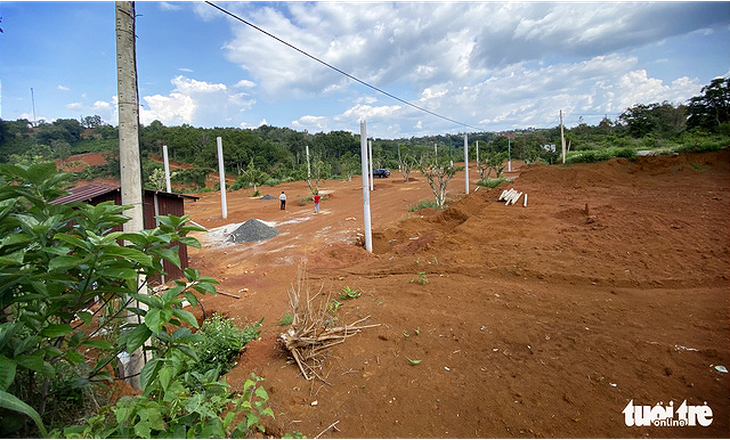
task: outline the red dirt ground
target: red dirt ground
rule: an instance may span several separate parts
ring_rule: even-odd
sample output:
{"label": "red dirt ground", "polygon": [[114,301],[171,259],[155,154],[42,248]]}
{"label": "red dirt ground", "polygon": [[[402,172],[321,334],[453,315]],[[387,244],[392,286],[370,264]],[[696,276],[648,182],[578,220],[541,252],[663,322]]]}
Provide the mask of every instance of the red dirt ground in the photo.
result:
{"label": "red dirt ground", "polygon": [[[406,184],[395,171],[390,179],[376,180],[372,200],[375,253],[371,254],[354,244],[362,225],[361,181],[325,181],[321,192],[330,195],[316,216],[311,202],[299,207],[298,200],[309,195],[301,181],[262,189],[262,194],[278,196],[283,189],[290,199],[286,211],[279,211],[278,200],[264,201],[249,197],[251,189],[228,193],[228,219],[221,218],[219,193],[208,193],[185,207],[194,220],[212,231],[195,235],[203,242],[202,250],[190,249],[191,266],[222,281],[219,290],[241,296],[240,300],[220,295],[202,299],[208,313],[217,311],[249,323],[265,317],[261,339],[250,343],[226,380],[238,388],[252,371],[264,378],[276,419],[267,425],[274,436],[297,430],[312,438],[338,421],[322,438],[622,437],[726,437],[730,431],[730,392],[728,375],[715,370],[714,365],[730,366],[730,153],[715,153],[613,160],[600,164],[525,167],[513,173],[515,183],[494,189],[476,188],[477,171],[470,170],[472,194],[464,198],[463,172],[449,184],[449,197],[455,200],[446,211],[408,213],[408,208],[431,195],[424,177],[415,172]],[[336,295],[346,286],[363,291],[361,298],[345,301],[338,313],[340,324],[366,317],[380,327],[367,329],[330,350],[321,372],[328,383],[306,381],[276,346],[275,337],[285,329],[276,323],[289,308],[287,292],[300,266],[307,268],[310,290]],[[632,399],[636,405],[707,403],[714,413],[710,427],[626,427],[622,411]],[[251,217],[275,223],[281,234],[264,242],[226,244],[224,234]],[[527,209],[496,202],[501,191],[511,186],[529,195]],[[422,271],[427,283],[414,282]],[[414,367],[406,358],[422,360]]]}

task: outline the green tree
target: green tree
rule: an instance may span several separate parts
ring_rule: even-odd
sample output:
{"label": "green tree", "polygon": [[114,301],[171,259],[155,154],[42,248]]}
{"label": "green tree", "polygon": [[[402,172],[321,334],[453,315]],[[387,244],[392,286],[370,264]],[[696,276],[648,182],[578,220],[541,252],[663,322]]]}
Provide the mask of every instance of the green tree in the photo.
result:
{"label": "green tree", "polygon": [[307,179],[308,188],[313,196],[319,192],[319,185],[322,180],[326,180],[328,178],[332,168],[331,164],[322,160],[316,157],[311,167],[311,177]]}
{"label": "green tree", "polygon": [[505,153],[490,151],[481,155],[479,161],[476,161],[477,168],[480,174],[480,180],[485,181],[489,179],[493,170],[498,180],[501,176],[505,167],[504,162],[507,158]]}
{"label": "green tree", "polygon": [[340,168],[341,174],[345,176],[348,181],[352,181],[352,176],[360,171],[360,163],[358,158],[351,153],[347,153],[341,157],[339,164]]}
{"label": "green tree", "polygon": [[730,77],[713,79],[710,84],[702,88],[701,95],[690,98],[687,110],[688,117],[687,124],[689,128],[703,128],[715,131],[720,125],[730,123]]}
{"label": "green tree", "polygon": [[417,167],[418,163],[417,161],[410,152],[411,151],[406,151],[401,154],[399,161],[399,167],[403,177],[404,182],[408,182],[410,177],[409,176],[413,169]]}
{"label": "green tree", "polygon": [[436,205],[438,209],[443,209],[446,199],[446,192],[449,181],[452,179],[457,171],[463,170],[464,167],[456,167],[450,164],[450,159],[444,156],[438,157],[433,153],[427,153],[421,157],[418,166],[419,171],[425,176],[434,195]]}
{"label": "green tree", "polygon": [[96,115],[92,116],[87,116],[83,118],[81,124],[83,128],[90,129],[95,129],[103,125],[103,121],[99,115]]}
{"label": "green tree", "polygon": [[671,138],[679,134],[684,128],[684,116],[685,108],[682,106],[675,107],[666,101],[660,104],[656,103],[646,105],[642,104],[638,104],[626,110],[619,116],[619,120],[627,125],[628,134],[635,138],[640,138],[650,136],[665,138]]}
{"label": "green tree", "polygon": [[241,185],[238,186],[245,186],[242,184],[248,184],[254,186],[254,196],[258,195],[258,191],[257,186],[262,184],[271,177],[266,173],[259,170],[255,165],[252,158],[247,167],[241,174],[236,183]]}

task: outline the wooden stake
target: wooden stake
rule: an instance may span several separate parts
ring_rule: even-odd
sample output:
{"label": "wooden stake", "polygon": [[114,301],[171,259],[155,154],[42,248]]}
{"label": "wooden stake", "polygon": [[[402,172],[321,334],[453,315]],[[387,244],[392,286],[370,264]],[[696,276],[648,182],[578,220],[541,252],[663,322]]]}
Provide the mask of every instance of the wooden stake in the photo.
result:
{"label": "wooden stake", "polygon": [[217,293],[226,296],[231,297],[236,299],[240,299],[241,298],[237,295],[228,293],[221,291],[217,291]]}

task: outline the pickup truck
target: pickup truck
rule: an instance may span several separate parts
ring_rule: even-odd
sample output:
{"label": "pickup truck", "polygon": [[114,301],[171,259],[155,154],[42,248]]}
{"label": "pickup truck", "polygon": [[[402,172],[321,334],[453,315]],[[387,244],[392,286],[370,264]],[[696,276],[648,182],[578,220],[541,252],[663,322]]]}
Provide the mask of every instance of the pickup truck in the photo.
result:
{"label": "pickup truck", "polygon": [[373,177],[384,178],[388,178],[390,175],[390,171],[387,169],[377,169],[373,170]]}

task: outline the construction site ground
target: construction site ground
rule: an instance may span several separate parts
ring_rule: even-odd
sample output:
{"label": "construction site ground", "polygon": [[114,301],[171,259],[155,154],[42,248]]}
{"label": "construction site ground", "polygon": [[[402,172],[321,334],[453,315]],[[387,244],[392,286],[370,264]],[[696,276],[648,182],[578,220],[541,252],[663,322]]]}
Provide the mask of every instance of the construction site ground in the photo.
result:
{"label": "construction site ground", "polygon": [[[395,169],[389,179],[375,179],[372,195],[373,254],[356,244],[363,229],[362,181],[359,175],[351,181],[328,180],[321,183],[322,211],[316,215],[304,181],[259,188],[262,195],[288,195],[286,210],[279,210],[279,201],[251,198],[252,188],[227,193],[228,217],[222,218],[219,192],[204,193],[199,201],[185,205],[187,214],[210,231],[196,234],[203,249],[190,249],[190,265],[220,280],[219,290],[241,298],[219,295],[202,298],[208,316],[215,311],[236,319],[242,325],[264,319],[260,340],[250,342],[226,380],[236,389],[253,373],[264,378],[276,419],[266,423],[269,433],[280,436],[297,430],[308,437],[338,438],[639,437],[727,437],[730,430],[729,376],[714,367],[730,367],[730,153],[724,152],[618,159],[596,164],[513,166],[514,182],[491,189],[476,186],[478,171],[470,169],[470,195],[466,196],[463,171],[449,183],[447,209],[408,212],[419,201],[433,198],[425,177],[416,171],[406,183]],[[276,337],[287,329],[278,322],[289,309],[289,292],[299,270],[306,271],[308,291],[336,298],[346,287],[363,293],[356,299],[342,300],[336,315],[340,325],[368,317],[366,324],[376,324],[329,350],[321,371],[322,380],[305,381],[299,369],[276,344]],[[680,405],[686,400],[688,405],[708,405],[714,414],[710,426],[645,427],[627,426],[622,412],[630,401],[635,405]],[[280,235],[261,242],[230,243],[225,240],[235,227],[253,217],[277,228]],[[528,195],[528,207],[497,202],[502,191],[511,187]]]}

